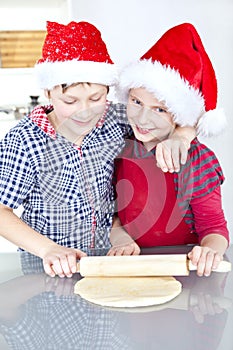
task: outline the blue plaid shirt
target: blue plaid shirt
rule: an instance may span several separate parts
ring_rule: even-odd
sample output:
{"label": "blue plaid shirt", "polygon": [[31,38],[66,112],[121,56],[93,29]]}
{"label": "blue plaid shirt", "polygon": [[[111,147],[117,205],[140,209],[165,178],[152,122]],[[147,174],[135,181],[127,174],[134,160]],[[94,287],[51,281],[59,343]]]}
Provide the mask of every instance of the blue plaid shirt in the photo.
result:
{"label": "blue plaid shirt", "polygon": [[21,205],[25,208],[21,217],[23,221],[35,230],[61,245],[85,250],[91,247],[101,248],[109,246],[109,241],[108,237],[112,222],[112,216],[114,209],[114,198],[112,185],[113,167],[114,159],[124,147],[124,139],[128,130],[124,105],[109,103],[104,117],[104,121],[98,125],[84,138],[81,147],[77,147],[55,131],[48,121],[47,115],[51,110],[51,106],[43,107],[38,105],[30,116],[25,117],[13,128],[9,132],[0,143],[0,202],[14,210]]}

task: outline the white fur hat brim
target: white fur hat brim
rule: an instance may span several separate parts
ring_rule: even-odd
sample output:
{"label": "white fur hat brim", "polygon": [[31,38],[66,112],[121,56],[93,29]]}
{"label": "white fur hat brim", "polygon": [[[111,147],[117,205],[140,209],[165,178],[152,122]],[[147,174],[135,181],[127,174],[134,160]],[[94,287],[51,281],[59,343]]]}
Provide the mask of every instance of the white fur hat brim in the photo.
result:
{"label": "white fur hat brim", "polygon": [[82,82],[86,82],[100,84],[108,86],[112,86],[118,83],[118,73],[116,68],[114,64],[102,62],[84,61],[79,61],[74,59],[69,61],[62,61],[50,62],[46,61],[35,65],[35,74],[38,84],[41,89],[51,89],[55,86],[62,84],[66,84],[69,85],[75,83]]}

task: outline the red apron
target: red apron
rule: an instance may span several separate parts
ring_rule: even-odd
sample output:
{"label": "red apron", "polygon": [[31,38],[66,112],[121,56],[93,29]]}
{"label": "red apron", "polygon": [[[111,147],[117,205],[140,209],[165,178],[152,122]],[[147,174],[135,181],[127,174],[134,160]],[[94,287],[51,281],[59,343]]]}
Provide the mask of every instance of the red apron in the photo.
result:
{"label": "red apron", "polygon": [[167,245],[178,245],[196,243],[198,242],[197,236],[191,232],[189,227],[182,216],[177,200],[174,185],[174,175],[170,173],[164,173],[156,165],[155,157],[152,155],[148,158],[118,158],[116,161],[116,185],[118,209],[118,214],[122,224],[139,246],[143,247]]}

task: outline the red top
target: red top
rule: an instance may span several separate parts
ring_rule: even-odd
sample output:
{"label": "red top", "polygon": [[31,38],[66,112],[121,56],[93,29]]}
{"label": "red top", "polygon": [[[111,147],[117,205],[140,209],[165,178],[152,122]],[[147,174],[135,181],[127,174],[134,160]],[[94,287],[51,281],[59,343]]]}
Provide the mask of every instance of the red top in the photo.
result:
{"label": "red top", "polygon": [[[195,243],[199,243],[204,236],[210,233],[218,233],[229,239],[229,236],[221,204],[220,185],[213,185],[213,179],[211,176],[211,181],[212,185],[208,187],[203,181],[202,176],[195,180],[195,186],[192,184],[192,192],[189,197],[189,192],[190,184],[189,179],[193,178],[190,174],[195,174],[195,169],[188,172],[189,176],[186,182],[186,191],[179,189],[181,175],[187,175],[187,167],[182,169],[178,177],[177,173],[164,173],[157,167],[153,152],[147,152],[141,143],[129,140],[127,147],[116,161],[116,183],[118,214],[122,224],[127,231],[134,239],[138,245],[143,247],[165,245],[178,245]],[[208,189],[208,193],[204,193],[202,189],[203,186]],[[182,191],[186,193],[179,197],[179,195]],[[212,166],[216,161],[216,157],[211,165]],[[190,197],[187,205],[187,198]],[[195,146],[195,155],[197,150]]]}

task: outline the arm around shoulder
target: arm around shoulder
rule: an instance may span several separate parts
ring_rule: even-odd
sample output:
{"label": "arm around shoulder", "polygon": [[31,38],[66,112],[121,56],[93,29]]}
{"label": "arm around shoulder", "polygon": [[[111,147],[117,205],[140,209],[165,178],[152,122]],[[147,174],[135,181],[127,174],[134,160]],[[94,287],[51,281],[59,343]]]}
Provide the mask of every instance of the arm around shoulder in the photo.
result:
{"label": "arm around shoulder", "polygon": [[179,172],[181,164],[185,164],[187,160],[188,151],[190,147],[192,141],[196,136],[196,132],[195,128],[187,126],[183,127],[177,126],[172,134],[165,140],[159,143],[156,148],[156,157],[157,165],[165,172],[169,171],[170,172]]}

